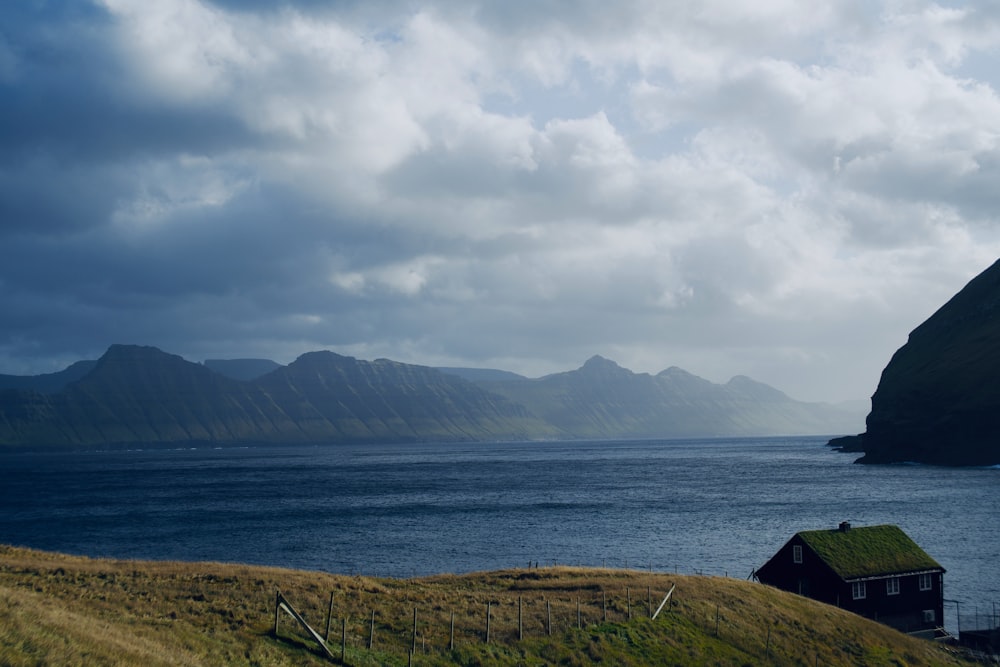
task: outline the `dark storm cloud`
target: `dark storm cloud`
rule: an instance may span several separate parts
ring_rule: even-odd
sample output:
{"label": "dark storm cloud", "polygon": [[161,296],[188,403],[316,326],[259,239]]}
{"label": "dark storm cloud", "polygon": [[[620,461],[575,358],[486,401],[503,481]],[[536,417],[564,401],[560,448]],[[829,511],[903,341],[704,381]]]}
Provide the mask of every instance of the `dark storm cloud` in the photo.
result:
{"label": "dark storm cloud", "polygon": [[677,365],[719,382],[742,372],[803,398],[864,396],[904,334],[1000,252],[995,207],[1000,105],[989,74],[975,74],[1000,43],[986,3],[842,3],[819,7],[783,0],[755,3],[713,0],[701,10],[647,3],[267,2],[224,0],[75,0],[0,4],[0,372],[47,372],[118,342],[152,344],[190,357],[263,356],[286,362],[310,348],[441,365],[495,365],[532,375],[573,367],[597,352],[641,372]]}

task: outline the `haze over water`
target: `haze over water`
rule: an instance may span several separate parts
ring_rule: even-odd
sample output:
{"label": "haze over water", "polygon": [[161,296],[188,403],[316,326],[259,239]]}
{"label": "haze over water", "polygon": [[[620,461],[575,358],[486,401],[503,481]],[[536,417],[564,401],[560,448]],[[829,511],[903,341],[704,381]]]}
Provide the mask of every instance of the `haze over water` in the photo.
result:
{"label": "haze over water", "polygon": [[[398,577],[555,563],[634,568],[747,577],[799,530],[832,528],[845,519],[856,525],[897,524],[947,569],[944,597],[961,602],[963,615],[1000,601],[999,470],[851,465],[854,457],[824,448],[825,437],[708,440],[266,447],[75,453],[3,454],[0,461],[0,542],[42,549],[115,558],[233,561],[336,572]],[[946,604],[946,624],[955,630],[955,604]]]}

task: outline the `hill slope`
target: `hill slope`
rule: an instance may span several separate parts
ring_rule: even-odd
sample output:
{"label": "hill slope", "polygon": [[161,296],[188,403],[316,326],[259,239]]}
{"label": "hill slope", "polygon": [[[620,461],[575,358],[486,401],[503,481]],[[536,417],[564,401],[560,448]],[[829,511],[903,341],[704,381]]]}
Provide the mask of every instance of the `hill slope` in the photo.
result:
{"label": "hill slope", "polygon": [[[913,638],[844,611],[758,584],[733,579],[617,570],[551,567],[403,580],[329,574],[240,565],[98,560],[0,546],[0,664],[16,667],[41,664],[107,664],[148,667],[163,665],[329,665],[316,646],[287,614],[280,613],[275,637],[275,593],[279,589],[313,627],[324,636],[331,608],[329,645],[338,658],[346,636],[345,658],[352,665],[407,665],[410,648],[416,646],[413,665],[477,664],[482,665],[548,664],[685,665],[969,665],[941,646]],[[649,614],[674,584],[673,602],[653,621]],[[487,602],[491,602],[489,643],[485,643]],[[517,633],[520,600],[522,637]],[[455,647],[450,649],[453,620]]]}
{"label": "hill slope", "polygon": [[1000,465],[1000,384],[996,379],[1000,374],[1000,264],[999,260],[979,275],[921,325],[911,332],[907,343],[894,354],[882,374],[860,443],[866,455],[859,460],[865,464],[909,461],[947,465]]}

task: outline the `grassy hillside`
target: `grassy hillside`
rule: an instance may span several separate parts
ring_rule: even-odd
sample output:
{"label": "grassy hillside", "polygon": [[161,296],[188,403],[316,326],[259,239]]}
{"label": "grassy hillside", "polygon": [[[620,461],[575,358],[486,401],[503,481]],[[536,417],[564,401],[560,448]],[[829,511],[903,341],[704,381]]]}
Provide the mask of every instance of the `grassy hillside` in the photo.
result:
{"label": "grassy hillside", "polygon": [[[597,662],[619,665],[967,665],[942,646],[908,637],[832,607],[741,580],[620,570],[553,567],[399,580],[223,564],[96,560],[0,546],[0,665],[318,665],[331,664],[285,612],[280,615],[277,638],[272,634],[278,588],[320,634],[325,634],[331,592],[334,600],[329,644],[339,663],[342,633],[347,632],[346,663],[354,665],[406,665],[410,647],[416,643],[413,665],[585,665]],[[648,613],[674,584],[673,604],[653,621]],[[486,643],[487,604],[490,608],[490,643]],[[453,617],[455,649],[449,651]],[[518,636],[518,599],[523,637]],[[418,633],[414,643],[414,608]]]}

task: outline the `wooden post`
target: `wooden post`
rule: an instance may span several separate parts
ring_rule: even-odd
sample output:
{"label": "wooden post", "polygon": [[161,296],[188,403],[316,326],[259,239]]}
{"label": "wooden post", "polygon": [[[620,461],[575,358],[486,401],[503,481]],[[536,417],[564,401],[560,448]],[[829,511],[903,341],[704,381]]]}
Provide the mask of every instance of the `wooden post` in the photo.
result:
{"label": "wooden post", "polygon": [[578,629],[582,629],[581,603],[580,602],[579,598],[578,597],[577,604]]}
{"label": "wooden post", "polygon": [[485,643],[489,644],[490,640],[490,633],[491,611],[491,601],[487,601],[487,605],[486,626]]}
{"label": "wooden post", "polygon": [[607,609],[606,592],[602,590],[602,599],[603,621],[605,623],[607,623]]}
{"label": "wooden post", "polygon": [[673,584],[670,589],[661,603],[655,612],[651,615],[651,619],[655,620],[659,614],[667,603],[670,600],[672,605],[672,594],[676,588],[676,584]]}
{"label": "wooden post", "polygon": [[418,608],[414,607],[413,612],[413,629],[412,633],[411,654],[415,652],[416,648],[417,632],[417,609]]}
{"label": "wooden post", "polygon": [[718,637],[719,635],[719,629],[720,609],[717,603],[716,613],[715,624],[715,636]]}
{"label": "wooden post", "polygon": [[375,618],[375,611],[373,608],[371,612],[370,623],[370,628],[368,646],[369,651],[373,648],[374,632]]}
{"label": "wooden post", "polygon": [[[335,659],[326,642],[317,631],[312,628],[305,620],[294,608],[288,600],[278,591],[276,596],[277,610],[283,609],[297,621],[300,625],[319,646],[325,655],[330,659]],[[275,630],[277,626],[277,618],[278,614],[276,612]]]}
{"label": "wooden post", "polygon": [[653,613],[652,606],[651,591],[651,587],[647,587],[647,597],[648,614],[651,618]]}
{"label": "wooden post", "polygon": [[523,629],[522,602],[522,598],[520,595],[518,598],[518,637],[519,641],[523,640]]}
{"label": "wooden post", "polygon": [[281,596],[280,590],[277,590],[276,593],[274,618],[273,635],[277,637],[280,606]]}
{"label": "wooden post", "polygon": [[451,612],[450,634],[449,649],[450,651],[454,651],[454,646],[455,624],[455,616],[454,612]]}
{"label": "wooden post", "polygon": [[324,639],[329,644],[329,638],[331,625],[333,605],[334,599],[334,592],[331,592],[328,610],[328,614]]}
{"label": "wooden post", "polygon": [[551,614],[551,610],[550,601],[546,600],[547,624],[547,636],[551,637],[552,633]]}
{"label": "wooden post", "polygon": [[626,587],[627,599],[627,620],[631,621],[631,607],[630,588]]}

